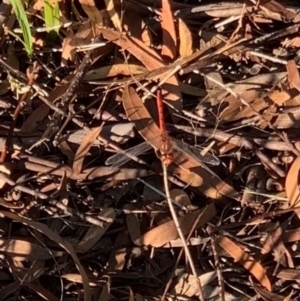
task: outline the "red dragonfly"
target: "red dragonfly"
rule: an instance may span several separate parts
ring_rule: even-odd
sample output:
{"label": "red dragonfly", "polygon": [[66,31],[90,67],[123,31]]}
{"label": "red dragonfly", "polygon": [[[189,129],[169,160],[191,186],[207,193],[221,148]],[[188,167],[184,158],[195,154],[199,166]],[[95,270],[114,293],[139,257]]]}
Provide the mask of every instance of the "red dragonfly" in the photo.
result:
{"label": "red dragonfly", "polygon": [[[164,120],[163,105],[161,90],[157,90],[157,103],[160,135],[156,139],[160,139],[160,147],[156,152],[161,161],[168,165],[172,163],[174,156],[176,152],[182,153],[186,153],[190,156],[197,160],[200,164],[203,162],[212,165],[219,165],[220,163],[219,159],[211,154],[201,155],[198,149],[187,144],[174,138],[168,136]],[[107,165],[112,165],[116,167],[120,167],[132,159],[125,154],[132,154],[130,155],[138,156],[151,149],[152,148],[151,144],[147,142],[144,142],[127,150],[126,149],[125,153],[116,154],[108,158],[105,163]]]}

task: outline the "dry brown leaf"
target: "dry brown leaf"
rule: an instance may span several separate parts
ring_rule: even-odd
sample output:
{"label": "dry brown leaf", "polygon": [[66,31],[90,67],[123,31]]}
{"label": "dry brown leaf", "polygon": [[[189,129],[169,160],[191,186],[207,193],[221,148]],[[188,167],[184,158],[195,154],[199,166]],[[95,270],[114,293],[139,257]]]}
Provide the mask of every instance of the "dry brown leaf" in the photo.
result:
{"label": "dry brown leaf", "polygon": [[[76,46],[72,45],[72,38],[74,34],[71,32],[69,32],[67,36],[64,39],[62,45],[62,65],[69,60],[73,62],[75,59],[75,47]],[[66,62],[63,62],[64,61]]]}
{"label": "dry brown leaf", "polygon": [[176,34],[173,16],[171,5],[172,5],[172,0],[165,0],[163,1],[162,2],[162,19],[161,24],[163,35],[163,43],[161,53],[162,55],[167,57],[171,59],[172,61],[176,56]]}
{"label": "dry brown leaf", "polygon": [[[260,97],[268,93],[269,89],[266,88],[267,86],[272,87],[286,77],[286,72],[280,72],[274,73],[260,74],[256,76],[249,78],[245,80],[235,82],[231,87],[232,90],[239,95],[250,104],[258,111],[268,107],[270,103],[260,98]],[[228,93],[225,89],[223,92],[221,90],[216,93],[213,92],[209,94],[212,95],[216,104],[222,102],[224,109],[220,114],[218,119],[223,121],[227,120],[231,122],[242,118],[249,117],[253,116],[253,109],[243,106],[240,101],[230,94],[228,97]]]}
{"label": "dry brown leaf", "polygon": [[125,14],[122,15],[123,31],[124,31],[129,34],[129,35],[141,40],[146,46],[151,47],[152,44],[153,46],[152,40],[151,31],[145,22],[142,18],[137,18],[137,13],[133,10],[128,9]]}
{"label": "dry brown leaf", "polygon": [[279,226],[277,223],[277,228],[274,224],[269,223],[263,227],[264,231],[267,231],[268,234],[266,238],[263,243],[261,250],[261,254],[266,254],[273,251],[273,250],[278,242],[281,241],[281,236],[282,232],[280,228],[278,226]]}
{"label": "dry brown leaf", "polygon": [[73,151],[70,147],[67,141],[63,141],[59,143],[57,147],[61,150],[61,151],[68,159],[68,163],[72,164],[72,163],[74,160],[75,155]]}
{"label": "dry brown leaf", "polygon": [[94,69],[87,72],[84,77],[84,80],[98,80],[110,77],[114,77],[119,75],[123,75],[128,76],[140,74],[147,72],[147,69],[139,65],[131,64],[116,64],[108,66],[102,67],[98,69]]}
{"label": "dry brown leaf", "polygon": [[138,301],[144,301],[145,299],[142,295],[138,294],[135,294],[135,300]]}
{"label": "dry brown leaf", "polygon": [[[34,9],[39,11],[39,10],[43,9],[44,5],[44,2],[46,1],[42,0],[37,0],[33,5],[33,7]],[[62,0],[49,0],[47,1],[51,4],[54,4],[58,2],[58,3],[64,1]]]}
{"label": "dry brown leaf", "polygon": [[283,21],[289,20],[290,21],[299,22],[297,14],[287,9],[282,5],[276,1],[275,0],[272,0],[268,1],[264,4],[259,5],[264,9],[270,10],[271,12],[276,13],[280,16]]}
{"label": "dry brown leaf", "polygon": [[110,299],[109,296],[109,292],[108,283],[106,283],[103,287],[100,295],[99,296],[98,301],[108,301]]}
{"label": "dry brown leaf", "polygon": [[76,273],[65,273],[67,274],[62,274],[60,277],[67,280],[71,282],[80,283],[82,283],[82,278],[80,274]]}
{"label": "dry brown leaf", "polygon": [[[0,164],[0,172],[6,174],[6,175],[10,175],[11,173],[11,172],[5,164]],[[5,185],[6,183],[7,182],[1,179],[0,180],[0,189],[2,189]]]}
{"label": "dry brown leaf", "polygon": [[[195,276],[190,274],[185,273],[181,275],[180,275],[177,280],[175,285],[174,290],[176,293],[176,295],[179,295],[191,298],[192,297],[196,295],[198,291],[198,287]],[[207,272],[203,274],[198,277],[200,281],[201,285],[204,289],[205,292],[205,286],[214,280],[217,276],[217,275],[216,271],[210,271],[212,272]]]}
{"label": "dry brown leaf", "polygon": [[68,252],[73,259],[76,264],[75,265],[81,275],[83,280],[84,296],[84,301],[90,301],[91,297],[88,278],[86,273],[83,267],[80,262],[78,257],[72,245],[68,242],[64,240],[56,233],[51,230],[44,224],[34,221],[23,218],[15,214],[5,211],[0,211],[1,215],[21,223],[27,225],[32,228],[37,230],[47,237],[55,242]]}
{"label": "dry brown leaf", "polygon": [[297,36],[291,39],[287,39],[283,42],[281,43],[282,45],[283,46],[288,48],[291,47],[299,48],[300,46],[300,37]]}
{"label": "dry brown leaf", "polygon": [[283,233],[282,239],[284,243],[289,242],[291,242],[300,241],[300,230],[298,227],[297,229],[287,230]]}
{"label": "dry brown leaf", "polygon": [[[224,103],[228,103],[228,106],[224,108],[219,117],[220,120],[228,120],[232,121],[253,116],[255,113],[251,108],[243,106],[237,98],[231,95],[224,99]],[[258,98],[261,96],[262,92],[256,89],[252,89],[254,90],[249,90],[242,93],[239,95],[257,111],[261,110],[268,106],[268,103],[263,100],[264,99]]]}
{"label": "dry brown leaf", "polygon": [[26,168],[30,170],[36,171],[36,168],[39,168],[39,171],[42,172],[47,173],[61,177],[66,173],[67,177],[73,180],[77,181],[88,180],[92,180],[98,178],[105,178],[112,181],[124,181],[132,179],[139,177],[143,178],[148,176],[153,175],[153,172],[148,169],[134,168],[128,168],[108,167],[102,166],[89,168],[84,170],[79,174],[75,174],[72,169],[68,166],[63,166],[54,164],[53,166],[47,166],[36,164],[32,164],[25,162]]}
{"label": "dry brown leaf", "polygon": [[[300,192],[298,184],[299,184],[299,179],[300,161],[300,157],[297,157],[294,161],[290,168],[286,177],[285,186],[285,188],[288,200],[291,207],[297,207],[299,206],[300,196]],[[296,213],[298,212],[298,216],[300,216],[299,208],[298,210],[297,208]]]}
{"label": "dry brown leaf", "polygon": [[[151,71],[165,66],[160,56],[152,49],[147,46],[141,41],[138,39],[124,35],[120,35],[120,33],[111,29],[107,28],[102,28],[101,32],[104,38],[114,43],[132,54],[145,65],[146,68]],[[168,108],[174,121],[175,119],[173,112],[179,115],[182,109],[181,94],[178,81],[176,76],[171,76],[162,87],[164,96],[164,100],[169,104]]]}
{"label": "dry brown leaf", "polygon": [[[107,269],[110,273],[110,271],[123,270],[128,258],[129,249],[127,248],[119,248],[121,249],[114,250],[111,252],[109,257]],[[132,243],[129,236],[123,231],[119,233],[119,234],[114,242],[115,246],[120,246],[132,244]]]}
{"label": "dry brown leaf", "polygon": [[60,301],[62,299],[58,298],[48,290],[43,287],[39,282],[40,281],[36,280],[34,281],[26,284],[29,288],[41,297],[46,300],[56,301]]}
{"label": "dry brown leaf", "polygon": [[259,262],[258,262],[251,256],[247,253],[239,246],[231,240],[228,238],[223,236],[219,236],[216,240],[216,244],[217,243],[237,262],[238,262],[254,276],[261,284],[263,286],[268,290],[271,291],[271,284],[265,270]]}
{"label": "dry brown leaf", "polygon": [[19,202],[17,203],[9,201],[6,201],[4,198],[0,197],[0,206],[11,209],[14,209],[19,210],[24,208],[25,207],[24,203]]}
{"label": "dry brown leaf", "polygon": [[[127,123],[121,123],[108,125],[104,126],[102,132],[101,131],[101,136],[110,141],[117,142],[115,143],[121,144],[126,143],[129,139],[134,137],[135,133],[134,132],[134,123],[130,122],[125,122]],[[76,144],[81,144],[84,139],[88,133],[88,130],[84,129],[79,129],[77,130],[68,132],[67,135],[68,138],[68,142]],[[100,146],[101,144],[102,143],[98,140],[94,140],[93,145],[94,146]]]}
{"label": "dry brown leaf", "polygon": [[298,269],[286,269],[282,270],[275,276],[280,279],[285,280],[291,281],[292,280],[296,280],[300,279],[300,270]]}
{"label": "dry brown leaf", "polygon": [[127,286],[127,287],[129,291],[130,297],[129,295],[129,300],[127,301],[135,301],[135,297],[133,292],[130,286]]}
{"label": "dry brown leaf", "polygon": [[97,30],[98,26],[103,26],[107,25],[107,12],[108,11],[104,10],[99,11],[98,8],[97,8],[94,0],[79,0],[79,2],[81,5],[83,9],[88,16],[90,21],[91,21],[93,28],[94,26],[95,34],[97,34]]}
{"label": "dry brown leaf", "polygon": [[192,205],[190,199],[190,198],[186,192],[181,189],[173,189],[170,191],[170,195],[172,199],[182,206],[187,207]]}
{"label": "dry brown leaf", "polygon": [[[173,221],[170,221],[160,225],[149,231],[136,240],[135,243],[139,246],[146,245],[150,245],[153,247],[160,247],[164,245],[170,241],[178,238],[178,232],[175,225]],[[187,213],[185,216],[179,218],[179,221],[182,232],[184,235],[188,235],[196,219],[201,215],[201,217],[195,229],[202,227],[206,223],[216,214],[216,210],[214,204],[212,203],[203,209],[202,209]]]}
{"label": "dry brown leaf", "polygon": [[272,252],[276,262],[280,263],[283,266],[287,266],[293,269],[294,265],[291,254],[285,246],[282,241],[282,229],[279,224],[278,222],[274,224],[269,224],[265,225],[268,234],[263,244],[261,251],[262,255],[267,253]]}
{"label": "dry brown leaf", "polygon": [[281,105],[290,99],[291,99],[291,95],[286,91],[280,91],[276,90],[269,93],[268,96],[272,101],[278,105]]}
{"label": "dry brown leaf", "polygon": [[[134,241],[140,237],[141,236],[140,227],[140,223],[138,218],[136,214],[132,213],[126,215],[126,222],[129,234],[132,241]],[[132,211],[133,210],[137,208],[134,205],[130,204],[123,207],[126,210]]]}
{"label": "dry brown leaf", "polygon": [[[178,239],[174,240],[172,240],[166,244],[161,247],[165,248],[184,248],[183,243],[179,237]],[[188,243],[189,246],[198,246],[209,241],[209,238],[203,239],[193,237],[195,238],[191,238]]]}
{"label": "dry brown leaf", "polygon": [[[58,298],[50,292],[40,285],[39,281],[36,279],[44,273],[44,261],[37,261],[30,264],[28,268],[28,273],[25,269],[25,267],[22,262],[14,260],[8,258],[9,263],[12,268],[12,274],[14,278],[18,280],[19,283],[26,286],[44,299],[47,300],[59,301],[59,298]],[[6,295],[5,289],[4,291],[0,291]],[[4,296],[1,294],[0,300]],[[2,300],[7,300],[6,298]]]}
{"label": "dry brown leaf", "polygon": [[286,66],[287,70],[289,85],[290,83],[290,88],[294,88],[300,91],[300,78],[296,62],[293,60],[289,60]]}
{"label": "dry brown leaf", "polygon": [[110,271],[123,270],[124,267],[126,263],[126,259],[128,255],[128,250],[125,248],[121,248],[123,249],[114,250],[111,252],[109,261],[108,262],[108,270]]}
{"label": "dry brown leaf", "polygon": [[250,24],[250,23],[247,22],[245,25],[245,37],[247,40],[251,40],[253,37],[252,28]]}
{"label": "dry brown leaf", "polygon": [[116,29],[121,31],[122,29],[122,25],[121,20],[116,8],[118,7],[119,9],[121,6],[120,1],[118,0],[105,0],[106,8],[108,14],[110,18]]}
{"label": "dry brown leaf", "polygon": [[[290,168],[286,177],[285,188],[288,200],[289,200],[290,207],[299,207],[300,195],[299,184],[299,177],[300,161],[300,157],[297,157]],[[295,209],[295,213],[296,213],[299,218],[300,216],[300,209]]]}
{"label": "dry brown leaf", "polygon": [[[205,195],[214,199],[220,198],[224,195],[228,196],[235,197],[236,193],[233,188],[223,181],[203,164],[201,164],[192,156],[185,152],[174,151],[173,152],[174,157],[173,162],[169,167],[170,172],[172,172],[187,184],[197,188]],[[123,105],[129,120],[133,121],[135,124],[137,129],[141,135],[155,150],[159,150],[161,145],[161,140],[159,139],[161,132],[157,125],[153,120],[144,105],[142,101],[133,88],[127,86],[124,88],[123,101]]]}
{"label": "dry brown leaf", "polygon": [[[278,129],[298,128],[300,128],[300,109],[299,111],[296,107],[294,111],[288,111],[287,113],[283,112],[278,115],[277,119],[273,122],[273,126]],[[271,118],[273,117],[271,113]]]}
{"label": "dry brown leaf", "polygon": [[50,259],[54,257],[62,256],[64,252],[58,251],[50,250],[31,242],[27,241],[23,239],[0,239],[0,251],[3,252],[8,253],[14,260],[21,261],[25,260],[29,261],[36,260],[43,260]]}
{"label": "dry brown leaf", "polygon": [[253,287],[256,292],[263,300],[268,301],[286,301],[290,300],[291,295],[292,297],[293,291],[288,295],[290,296],[285,297],[281,296],[277,293],[273,293],[264,289],[258,285],[254,283],[251,280],[251,283]]}
{"label": "dry brown leaf", "polygon": [[153,45],[153,41],[151,33],[151,30],[150,32],[148,25],[147,27],[144,21],[142,21],[142,31],[141,36],[140,38],[143,43],[148,47],[151,47],[149,46]]}
{"label": "dry brown leaf", "polygon": [[207,92],[205,90],[198,87],[196,87],[180,82],[179,84],[181,92],[189,95],[203,97],[207,95]]}
{"label": "dry brown leaf", "polygon": [[106,222],[102,227],[96,226],[91,226],[87,231],[76,248],[76,252],[81,253],[85,253],[93,248],[94,245],[98,242],[115,219],[115,210],[112,208],[105,208],[99,213],[98,218],[101,220],[108,218],[112,220],[110,222]]}
{"label": "dry brown leaf", "polygon": [[[0,96],[2,96],[9,92],[10,90],[11,92],[11,85],[8,79],[4,80],[2,80],[0,84]],[[8,105],[11,107],[11,105],[7,104]]]}
{"label": "dry brown leaf", "polygon": [[21,131],[22,133],[29,132],[33,132],[37,126],[38,123],[44,120],[47,115],[49,114],[50,109],[46,104],[42,104],[37,108],[36,108],[24,122],[22,126],[21,127]]}
{"label": "dry brown leaf", "polygon": [[45,273],[46,267],[46,261],[44,260],[37,260],[32,263],[29,270],[24,276],[22,280],[25,282],[29,283],[32,282],[37,279],[42,275]]}
{"label": "dry brown leaf", "polygon": [[128,51],[132,54],[143,63],[148,70],[153,70],[165,66],[162,59],[157,52],[156,52],[151,48],[148,47],[142,42],[139,39],[130,37],[125,35],[120,35],[120,32],[114,30],[109,28],[101,28],[101,32],[104,38],[114,43],[124,49]]}
{"label": "dry brown leaf", "polygon": [[75,36],[73,30],[69,30],[67,35],[64,39],[62,45],[62,64],[66,64],[64,63],[69,60],[74,62],[75,56],[75,48],[80,45],[89,43],[91,40],[93,36],[93,34],[90,22],[84,22],[75,34]]}
{"label": "dry brown leaf", "polygon": [[76,152],[73,164],[73,170],[75,174],[79,174],[81,172],[83,164],[84,159],[93,143],[99,136],[102,130],[103,126],[103,123],[102,125],[94,129],[86,135],[85,139],[84,139],[79,147]]}
{"label": "dry brown leaf", "polygon": [[181,18],[178,18],[178,22],[179,40],[179,53],[182,58],[185,57],[190,56],[193,52],[193,40],[192,35],[189,29],[185,23]]}
{"label": "dry brown leaf", "polygon": [[51,92],[48,98],[49,102],[54,103],[59,99],[62,97],[62,96],[67,90],[70,84],[74,77],[74,75],[73,74],[69,74],[59,82]]}

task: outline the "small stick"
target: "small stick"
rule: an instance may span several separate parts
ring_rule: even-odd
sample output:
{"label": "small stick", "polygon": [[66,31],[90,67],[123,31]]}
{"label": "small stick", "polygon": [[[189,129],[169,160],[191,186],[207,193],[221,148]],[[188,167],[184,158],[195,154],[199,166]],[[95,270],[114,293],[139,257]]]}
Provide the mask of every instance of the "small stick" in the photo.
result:
{"label": "small stick", "polygon": [[[182,256],[183,256],[184,248],[181,248],[180,252],[174,265],[171,273],[169,277],[169,280],[166,286],[165,287],[164,292],[160,300],[163,301],[164,301],[166,295],[172,283],[172,279],[175,274],[176,271]],[[202,216],[200,213],[194,222],[194,223],[187,237],[186,241],[190,241],[192,235],[196,229],[197,226]]]}
{"label": "small stick", "polygon": [[219,86],[224,89],[237,99],[244,105],[249,108],[251,108],[255,115],[259,117],[261,120],[265,121],[272,130],[290,147],[290,151],[292,151],[296,156],[300,156],[300,153],[295,147],[289,140],[287,136],[279,131],[278,129],[273,126],[269,120],[268,120],[261,114],[250,104],[243,98],[237,93],[232,90],[232,89],[215,79],[201,72],[199,72],[200,75],[207,78]]}
{"label": "small stick", "polygon": [[215,235],[212,230],[210,226],[208,228],[208,233],[210,234],[211,238],[211,245],[213,253],[215,264],[216,269],[217,273],[218,281],[220,288],[219,297],[220,295],[220,301],[225,301],[225,294],[224,281],[220,265],[219,257],[216,250],[215,241]]}
{"label": "small stick", "polygon": [[27,85],[29,88],[28,92],[25,93],[21,95],[21,96],[18,100],[18,104],[14,112],[12,120],[7,137],[5,144],[4,149],[1,154],[0,160],[1,164],[5,162],[6,156],[11,147],[11,142],[13,134],[18,117],[20,113],[23,109],[26,104],[26,100],[29,93],[36,80],[39,69],[38,63],[34,61],[32,71],[27,70]]}
{"label": "small stick", "polygon": [[[64,211],[64,214],[70,215],[74,215],[85,221],[97,226],[101,226],[103,225],[103,221],[107,222],[111,222],[111,218],[95,218],[70,207],[64,205],[60,202],[55,200],[51,200],[49,196],[43,193],[38,190],[36,190],[26,187],[23,185],[17,183],[4,173],[0,172],[0,179],[16,190],[27,194],[39,199],[46,200],[48,201],[48,204],[50,204],[56,207],[56,208]],[[41,206],[37,202],[36,204],[34,200],[31,204],[32,205],[30,206],[35,205]],[[26,209],[30,209],[28,207],[23,210],[23,214],[24,213]],[[43,209],[43,207],[40,208]]]}
{"label": "small stick", "polygon": [[179,221],[171,199],[168,182],[167,167],[167,165],[162,161],[163,174],[164,184],[167,202],[171,213],[172,218],[176,227],[178,234],[182,242],[184,250],[188,260],[193,275],[195,276],[198,289],[199,293],[199,300],[201,301],[205,301],[204,293],[202,287],[200,280],[198,277],[197,273],[191,254],[184,236],[180,227]]}

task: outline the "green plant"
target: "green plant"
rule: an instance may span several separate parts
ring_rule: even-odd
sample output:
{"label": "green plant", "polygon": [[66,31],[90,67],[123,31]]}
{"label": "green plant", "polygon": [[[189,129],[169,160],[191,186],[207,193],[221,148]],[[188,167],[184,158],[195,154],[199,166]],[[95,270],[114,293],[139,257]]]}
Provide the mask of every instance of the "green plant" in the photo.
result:
{"label": "green plant", "polygon": [[23,4],[21,0],[11,0],[12,7],[21,28],[23,35],[23,40],[20,38],[14,35],[16,37],[21,41],[24,46],[27,53],[30,57],[32,55],[33,51],[32,36],[29,23]]}
{"label": "green plant", "polygon": [[48,33],[49,32],[53,31],[57,33],[58,33],[60,25],[60,13],[59,8],[58,1],[56,1],[52,4],[51,2],[50,4],[50,0],[45,0],[44,3],[44,15],[45,25]]}

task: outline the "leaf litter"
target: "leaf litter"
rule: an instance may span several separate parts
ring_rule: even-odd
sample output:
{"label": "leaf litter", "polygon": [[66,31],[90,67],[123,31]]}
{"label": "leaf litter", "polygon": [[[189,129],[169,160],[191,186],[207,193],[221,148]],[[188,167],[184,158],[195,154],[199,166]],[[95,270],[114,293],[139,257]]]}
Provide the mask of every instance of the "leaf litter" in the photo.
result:
{"label": "leaf litter", "polygon": [[[44,1],[29,2],[24,6],[30,27],[32,56],[27,53],[23,34],[9,0],[0,4],[1,45],[0,66],[0,160],[0,225],[1,229],[0,248],[2,254],[0,300],[226,300],[299,300],[299,223],[300,81],[299,68],[300,46],[298,34],[300,27],[300,7],[298,1],[201,1],[159,1],[155,0],[97,1],[83,0],[72,2],[52,0],[48,2],[59,6],[59,18],[48,22],[56,25],[52,32],[45,26]],[[207,154],[217,159],[219,164],[212,166],[200,161],[189,152],[172,150],[172,160],[167,168],[171,199],[176,209],[181,230],[190,249],[197,273],[196,277],[182,255],[183,242],[167,205],[159,152],[163,141],[156,101],[156,91],[161,89],[167,134],[171,143],[181,141],[193,147],[203,156]],[[127,157],[123,166],[104,166],[116,156]],[[147,153],[129,152],[142,143],[148,143]],[[198,282],[202,283],[203,295],[199,294]]]}

